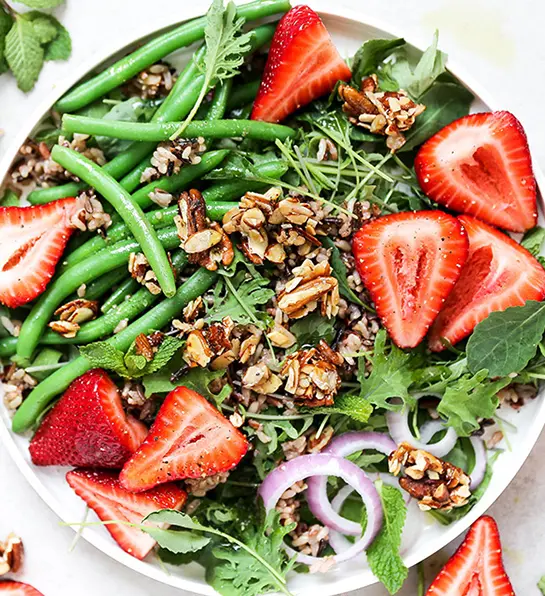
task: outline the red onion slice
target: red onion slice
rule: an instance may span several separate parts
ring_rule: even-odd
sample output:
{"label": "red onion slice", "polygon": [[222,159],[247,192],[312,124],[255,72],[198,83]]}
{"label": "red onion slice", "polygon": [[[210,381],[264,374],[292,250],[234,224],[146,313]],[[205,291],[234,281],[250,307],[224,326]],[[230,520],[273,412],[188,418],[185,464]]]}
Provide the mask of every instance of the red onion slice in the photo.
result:
{"label": "red onion slice", "polygon": [[[273,509],[283,493],[295,483],[301,480],[316,476],[327,478],[329,476],[339,477],[360,494],[367,511],[367,524],[364,534],[344,552],[335,556],[335,562],[340,562],[350,559],[366,549],[376,536],[382,525],[383,515],[380,498],[373,483],[360,468],[348,460],[324,453],[299,456],[282,464],[266,476],[258,492],[263,500],[266,511]],[[304,555],[286,547],[289,553],[297,553],[297,561],[311,565],[324,560],[323,558]],[[358,534],[362,533],[360,526]]]}
{"label": "red onion slice", "polygon": [[[327,494],[327,477],[321,476],[314,476],[308,479],[307,501],[310,509],[317,519],[332,529],[344,534],[358,536],[361,532],[361,525],[340,516],[332,507]],[[365,432],[351,431],[334,438],[322,453],[326,453],[343,458],[362,450],[372,449],[388,455],[396,449],[396,444],[386,434],[374,432]]]}
{"label": "red onion slice", "polygon": [[482,483],[486,472],[487,464],[487,459],[484,441],[479,437],[470,436],[470,441],[475,453],[475,464],[473,470],[470,475],[471,481],[470,486],[470,490],[473,491]]}
{"label": "red onion slice", "polygon": [[[390,434],[398,445],[404,442],[408,443],[414,447],[428,452],[435,456],[440,458],[448,454],[454,447],[458,438],[456,433],[453,428],[449,427],[444,437],[439,441],[432,444],[416,439],[411,432],[408,420],[409,411],[406,407],[403,412],[396,412],[390,411],[386,413],[386,420]],[[433,428],[433,427],[428,426],[426,432],[427,437]]]}

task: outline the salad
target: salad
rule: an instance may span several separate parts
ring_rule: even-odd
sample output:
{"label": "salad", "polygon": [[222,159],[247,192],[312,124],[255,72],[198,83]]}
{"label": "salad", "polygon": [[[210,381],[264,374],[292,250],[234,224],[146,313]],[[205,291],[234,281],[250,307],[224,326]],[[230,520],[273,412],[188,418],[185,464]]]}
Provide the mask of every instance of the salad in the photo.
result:
{"label": "salad", "polygon": [[[291,8],[287,0],[258,0],[238,7],[213,0],[207,15],[165,32],[76,86],[60,99],[20,151],[5,181],[0,216],[0,288],[4,401],[16,433],[29,433],[29,454],[35,466],[71,466],[65,481],[97,515],[120,547],[136,558],[155,557],[170,565],[203,564],[208,582],[222,595],[247,596],[277,591],[289,594],[288,573],[323,573],[346,561],[369,568],[393,595],[408,575],[402,558],[429,519],[446,525],[466,515],[486,490],[505,434],[498,408],[520,408],[535,397],[545,370],[545,273],[540,255],[545,230],[537,226],[536,186],[526,137],[520,122],[509,112],[469,114],[473,96],[449,73],[436,34],[430,47],[420,56],[401,39],[370,39],[347,61],[340,55],[320,17],[306,5]],[[469,550],[494,552],[494,565],[473,561],[481,582],[495,582],[494,594],[510,594],[493,519],[483,517],[468,534]],[[459,576],[462,554],[432,586],[430,595],[472,586],[476,578]],[[179,66],[174,51],[196,42],[201,44],[187,63]]]}

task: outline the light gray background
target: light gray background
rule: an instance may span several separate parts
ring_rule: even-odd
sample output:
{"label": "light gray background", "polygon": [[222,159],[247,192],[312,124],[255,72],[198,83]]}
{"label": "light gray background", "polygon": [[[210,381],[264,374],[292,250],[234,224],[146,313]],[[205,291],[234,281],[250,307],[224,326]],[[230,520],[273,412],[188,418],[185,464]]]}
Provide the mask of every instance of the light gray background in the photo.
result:
{"label": "light gray background", "polygon": [[[508,110],[512,111],[523,121],[530,139],[536,164],[545,169],[545,45],[543,38],[545,4],[540,0],[427,0],[364,0],[335,0],[355,8],[362,6],[367,14],[372,14],[408,36],[425,34],[430,38],[435,28],[440,29],[440,45]],[[32,584],[47,596],[118,596],[177,596],[185,593],[140,576],[113,561],[84,541],[80,541],[73,553],[68,551],[74,532],[58,525],[58,519],[31,489],[10,459],[4,448],[0,445],[0,539],[12,530],[23,537],[27,553],[23,573],[18,577]],[[120,45],[134,37],[133,31],[141,30],[143,20],[152,30],[164,17],[164,11],[178,10],[189,0],[67,0],[67,6],[55,12],[72,34],[74,45],[72,58],[66,63],[47,63],[34,91],[26,95],[20,92],[9,75],[0,76],[0,128],[6,133],[0,140],[0,157],[11,137],[37,105],[44,93],[50,92],[57,77],[67,77],[72,69],[90,56],[105,40],[109,45],[113,36],[120,37]],[[542,435],[531,456],[512,484],[490,511],[499,523],[502,534],[506,564],[518,595],[538,596],[537,581],[545,572],[545,460],[545,434]],[[427,563],[427,574],[430,579],[449,555],[445,550]],[[379,586],[354,592],[360,596],[384,596],[387,592]],[[413,596],[416,592],[415,574],[411,573],[401,596]]]}

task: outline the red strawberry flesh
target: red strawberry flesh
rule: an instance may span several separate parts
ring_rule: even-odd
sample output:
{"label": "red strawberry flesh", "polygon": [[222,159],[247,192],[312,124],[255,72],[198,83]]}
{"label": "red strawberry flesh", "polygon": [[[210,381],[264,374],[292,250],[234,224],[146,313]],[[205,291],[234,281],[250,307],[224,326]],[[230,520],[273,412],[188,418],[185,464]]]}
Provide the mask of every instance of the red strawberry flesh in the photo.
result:
{"label": "red strawberry flesh", "polygon": [[[73,470],[66,475],[67,481],[79,497],[83,499],[102,521],[120,521],[140,525],[143,518],[155,511],[163,509],[171,509],[180,510],[185,502],[187,496],[185,492],[174,484],[166,484],[148,491],[136,494],[128,491],[121,487],[117,474],[105,471]],[[105,526],[114,539],[126,552],[139,559],[143,559],[155,545],[156,541],[148,534],[137,528],[121,524],[109,524]]]}
{"label": "red strawberry flesh", "polygon": [[348,81],[351,76],[350,70],[337,51],[325,26],[318,15],[308,6],[300,5],[291,9],[280,21],[272,41],[262,81],[252,112],[252,119],[278,123],[299,108],[332,91],[339,80]]}
{"label": "red strawberry flesh", "polygon": [[37,206],[27,207],[0,207],[0,302],[11,308],[15,308],[31,301],[43,292],[53,275],[55,268],[74,229],[70,221],[76,210],[76,199],[68,198]]}
{"label": "red strawberry flesh", "polygon": [[496,226],[511,231],[522,232],[535,226],[537,219],[536,186],[527,139],[520,122],[509,112],[493,112],[470,115],[457,120],[440,131],[426,142],[420,150],[415,161],[415,169],[420,184],[425,193],[436,202],[452,210],[469,214]]}
{"label": "red strawberry flesh", "polygon": [[87,467],[120,468],[145,438],[147,430],[143,424],[124,413],[118,388],[104,370],[95,369],[88,372],[74,381],[51,411],[47,414],[33,438],[29,448],[32,460],[35,465],[69,465]]}
{"label": "red strawberry flesh", "polygon": [[6,580],[8,581],[0,581],[0,593],[10,594],[12,596],[44,596],[43,594],[33,587],[28,584],[16,581]]}
{"label": "red strawberry flesh", "polygon": [[442,307],[444,301],[456,282],[467,256],[468,244],[465,232],[456,218],[440,211],[408,212],[381,217],[363,226],[354,236],[353,249],[357,269],[376,306],[377,313],[394,341],[400,348],[414,347],[419,344]]}
{"label": "red strawberry flesh", "polygon": [[435,351],[440,351],[449,343],[453,345],[469,335],[477,324],[488,316],[491,312],[502,311],[509,307],[522,305],[528,300],[542,300],[545,296],[545,270],[529,252],[505,234],[471,216],[466,215],[458,217],[469,236],[469,256],[459,279],[444,305],[432,328],[430,335],[430,348]]}
{"label": "red strawberry flesh", "polygon": [[127,490],[136,491],[145,490],[164,482],[186,478],[201,478],[228,471],[237,465],[248,450],[248,443],[245,437],[215,408],[205,399],[197,393],[184,387],[178,387],[167,396],[145,441],[125,465],[120,476],[120,482]]}

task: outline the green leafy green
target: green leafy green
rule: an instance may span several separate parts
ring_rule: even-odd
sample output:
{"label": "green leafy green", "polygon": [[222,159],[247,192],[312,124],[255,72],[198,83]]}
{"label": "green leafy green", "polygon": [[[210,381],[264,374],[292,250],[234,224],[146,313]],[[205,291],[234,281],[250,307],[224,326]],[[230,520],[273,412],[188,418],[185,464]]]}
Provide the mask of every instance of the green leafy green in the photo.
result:
{"label": "green leafy green", "polygon": [[379,490],[384,513],[384,521],[380,532],[366,552],[368,561],[371,569],[375,575],[384,585],[391,595],[396,593],[402,586],[408,574],[408,570],[404,564],[399,553],[401,542],[401,537],[406,518],[407,511],[403,496],[399,489],[386,485],[382,485]]}
{"label": "green leafy green", "polygon": [[542,338],[545,331],[545,302],[528,301],[522,306],[512,307],[500,312],[493,312],[476,326],[467,344],[468,367],[471,372],[476,372],[482,369],[487,369],[490,377],[506,376],[512,373],[521,371],[536,354],[537,347]]}
{"label": "green leafy green", "polygon": [[125,354],[105,341],[96,342],[80,347],[80,353],[96,367],[111,370],[124,378],[137,378],[151,374],[166,366],[183,344],[183,340],[165,335],[153,358],[148,361],[144,356],[137,353],[135,341]]}
{"label": "green leafy green", "polygon": [[208,537],[197,534],[193,532],[172,530],[169,529],[149,527],[144,531],[154,538],[161,547],[175,554],[183,554],[200,551],[212,540]]}
{"label": "green leafy green", "polygon": [[335,402],[333,406],[322,406],[308,409],[307,411],[316,414],[320,413],[327,414],[341,414],[349,417],[356,421],[364,424],[368,422],[370,417],[373,412],[373,406],[364,397],[348,393],[339,395],[335,398]]}
{"label": "green leafy green", "polygon": [[58,6],[66,0],[17,0],[27,6],[32,8],[39,9],[44,9],[53,8]]}
{"label": "green leafy green", "polygon": [[219,404],[223,402],[232,393],[232,387],[227,383],[218,394],[214,393],[210,390],[210,384],[217,379],[221,378],[226,374],[226,370],[220,370],[212,371],[208,369],[199,367],[194,368],[179,376],[175,374],[174,366],[168,366],[153,374],[144,376],[143,381],[146,396],[148,397],[155,393],[167,393],[179,386],[184,386],[195,391],[204,397]]}
{"label": "green leafy green", "polygon": [[52,41],[58,34],[56,25],[53,18],[50,18],[50,15],[47,15],[38,11],[31,11],[24,14],[24,18],[32,23],[35,33],[41,44],[46,44]]}
{"label": "green leafy green", "polygon": [[236,5],[231,1],[224,8],[224,0],[213,0],[206,16],[205,36],[206,52],[204,58],[204,63],[198,63],[198,67],[204,73],[204,79],[202,87],[194,106],[175,136],[180,136],[187,125],[192,121],[213,82],[219,82],[233,77],[239,73],[239,67],[243,64],[245,52],[249,51],[252,33],[240,33],[245,20],[236,16]]}
{"label": "green leafy green", "polygon": [[544,596],[545,596],[545,574],[539,581],[537,585],[538,588]]}
{"label": "green leafy green", "polygon": [[323,339],[329,346],[335,337],[335,319],[324,317],[315,312],[297,320],[290,326],[290,330],[296,338],[298,346],[315,346]]}
{"label": "green leafy green", "polygon": [[5,39],[7,34],[12,27],[13,23],[13,19],[9,13],[0,5],[0,74],[6,71],[8,68],[4,55],[5,51]]}
{"label": "green leafy green", "polygon": [[352,81],[355,86],[359,87],[363,78],[377,71],[378,66],[387,56],[394,49],[404,45],[405,41],[401,38],[395,39],[373,39],[366,41],[356,53],[352,65]]}
{"label": "green leafy green", "polygon": [[46,45],[45,50],[44,59],[47,61],[53,61],[66,60],[70,57],[72,49],[72,43],[70,35],[65,27],[63,26],[57,21],[57,36],[51,42]]}
{"label": "green leafy green", "polygon": [[332,239],[325,235],[321,240],[323,245],[327,247],[331,251],[330,262],[333,272],[334,277],[339,281],[339,290],[340,294],[350,301],[361,306],[365,306],[361,299],[360,299],[350,287],[348,280],[348,274],[346,266],[342,260],[340,250],[335,245]]}
{"label": "green leafy green", "polygon": [[499,401],[496,393],[511,382],[510,378],[501,379],[493,382],[487,382],[488,372],[485,368],[474,375],[465,375],[452,384],[448,386],[437,408],[439,414],[447,420],[447,425],[453,427],[460,437],[468,436],[473,432],[479,429],[479,420],[483,418],[487,419],[493,417],[498,406]]}
{"label": "green leafy green", "polygon": [[43,64],[44,58],[44,51],[40,43],[40,39],[36,33],[33,24],[20,15],[17,15],[13,24],[5,39],[5,58],[10,68],[17,80],[18,85],[21,90],[26,92],[31,90],[37,80]]}
{"label": "green leafy green", "polygon": [[541,226],[537,226],[526,232],[520,244],[529,251],[532,255],[537,257],[541,253],[541,248],[545,239],[545,228],[539,227]]}
{"label": "green leafy green", "polygon": [[0,200],[0,204],[5,207],[14,206],[19,206],[20,202],[19,198],[15,192],[11,189],[7,189]]}

